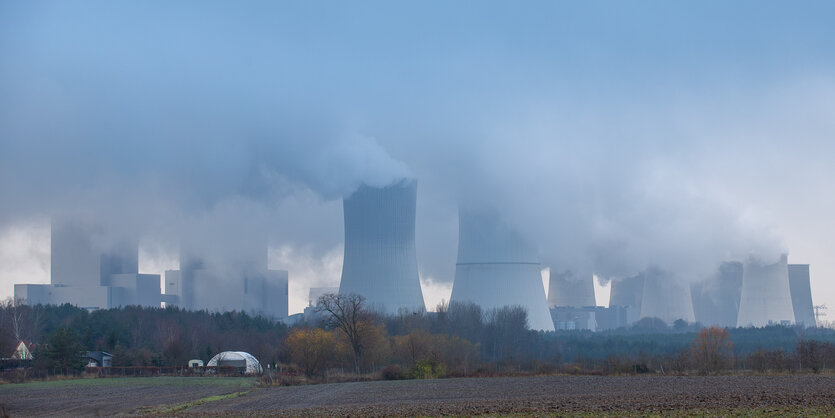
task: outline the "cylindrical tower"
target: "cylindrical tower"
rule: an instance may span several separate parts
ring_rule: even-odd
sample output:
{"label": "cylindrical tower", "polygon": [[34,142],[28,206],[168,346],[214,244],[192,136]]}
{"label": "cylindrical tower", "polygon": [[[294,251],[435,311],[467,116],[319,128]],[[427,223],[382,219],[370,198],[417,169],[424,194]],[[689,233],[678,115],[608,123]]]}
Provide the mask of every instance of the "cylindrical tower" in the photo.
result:
{"label": "cylindrical tower", "polygon": [[671,274],[654,267],[643,272],[644,278],[643,293],[641,305],[641,318],[653,317],[661,319],[669,325],[680,319],[690,322],[695,322],[690,286],[680,282]]}
{"label": "cylindrical tower", "polygon": [[810,281],[810,272],[808,264],[792,264],[788,266],[788,271],[793,308],[796,323],[805,327],[816,327],[816,322],[811,294]]}
{"label": "cylindrical tower", "polygon": [[576,307],[595,306],[596,303],[594,291],[593,275],[590,273],[577,273],[571,270],[561,272],[555,272],[553,267],[550,272],[548,296],[548,305],[551,307],[559,306],[568,307]]}
{"label": "cylindrical tower", "polygon": [[766,264],[750,258],[744,265],[742,291],[737,325],[741,327],[752,326],[762,327],[770,324],[793,323],[795,318],[793,308],[788,277],[787,257],[783,255],[778,263]]}
{"label": "cylindrical tower", "polygon": [[498,217],[466,211],[459,211],[459,230],[458,259],[452,293],[450,302],[471,302],[481,306],[485,310],[515,305],[524,307],[527,311],[530,329],[553,331],[554,327],[546,299],[536,252],[517,232],[501,222]]}
{"label": "cylindrical tower", "polygon": [[389,313],[395,313],[402,309],[413,311],[424,311],[425,307],[419,279],[415,246],[415,227],[417,184],[415,179],[405,179],[391,185],[380,188],[362,185],[351,195],[343,200],[345,238],[342,276],[339,290],[340,294],[358,294],[364,296],[369,307]]}

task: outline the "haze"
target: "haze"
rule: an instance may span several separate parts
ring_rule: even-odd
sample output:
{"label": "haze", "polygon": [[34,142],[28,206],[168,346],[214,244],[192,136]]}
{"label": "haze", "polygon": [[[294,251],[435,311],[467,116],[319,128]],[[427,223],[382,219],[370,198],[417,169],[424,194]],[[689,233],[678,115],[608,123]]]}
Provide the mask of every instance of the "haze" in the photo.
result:
{"label": "haze", "polygon": [[12,283],[49,282],[49,217],[61,215],[94,218],[115,234],[141,235],[140,270],[153,274],[176,266],[179,240],[222,235],[247,241],[247,231],[269,232],[271,267],[290,271],[290,313],[300,312],[307,303],[307,288],[339,283],[343,241],[341,198],[363,183],[381,187],[407,175],[418,179],[417,256],[428,309],[449,295],[455,267],[458,205],[492,207],[536,244],[544,267],[593,271],[604,280],[627,277],[653,265],[676,273],[677,280],[696,281],[715,271],[720,262],[753,256],[772,260],[787,252],[791,263],[810,263],[813,303],[835,305],[831,237],[835,235],[835,196],[830,191],[835,172],[835,31],[831,22],[835,6],[828,2],[643,2],[641,8],[625,2],[245,2],[1,2],[0,6],[0,297],[12,297]]}

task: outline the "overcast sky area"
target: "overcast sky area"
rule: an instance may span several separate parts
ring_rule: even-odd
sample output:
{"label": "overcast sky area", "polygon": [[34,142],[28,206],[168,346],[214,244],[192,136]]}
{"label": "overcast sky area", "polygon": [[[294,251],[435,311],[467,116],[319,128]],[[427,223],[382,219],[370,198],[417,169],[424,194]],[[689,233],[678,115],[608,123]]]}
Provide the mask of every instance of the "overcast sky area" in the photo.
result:
{"label": "overcast sky area", "polygon": [[219,247],[239,247],[233,240],[268,231],[270,268],[289,269],[291,314],[306,306],[308,286],[339,285],[343,235],[341,198],[363,183],[381,187],[405,176],[418,178],[417,247],[419,265],[429,310],[450,292],[455,267],[459,205],[489,206],[537,246],[543,267],[592,271],[606,279],[625,278],[653,265],[673,272],[677,280],[693,282],[712,274],[721,262],[756,257],[769,262],[788,252],[790,263],[811,263],[813,302],[835,307],[833,244],[835,204],[835,3],[749,1],[535,2],[448,1],[390,2],[220,2],[202,1],[82,2],[0,1],[0,297],[12,297],[14,283],[49,282],[49,218],[55,216],[93,218],[117,234],[140,235],[140,269],[147,274],[178,267],[178,244],[185,235]]}

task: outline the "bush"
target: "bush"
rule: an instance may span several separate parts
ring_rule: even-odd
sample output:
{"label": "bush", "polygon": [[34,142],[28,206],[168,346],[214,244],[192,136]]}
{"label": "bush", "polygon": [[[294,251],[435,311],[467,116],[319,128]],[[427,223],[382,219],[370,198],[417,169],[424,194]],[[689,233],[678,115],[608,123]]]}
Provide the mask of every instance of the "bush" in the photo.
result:
{"label": "bush", "polygon": [[417,362],[412,369],[411,376],[415,379],[430,379],[444,377],[446,374],[446,368],[444,364],[431,359],[429,360],[422,360]]}
{"label": "bush", "polygon": [[382,378],[385,380],[402,380],[406,378],[406,376],[402,369],[399,365],[390,365],[383,368],[381,372]]}

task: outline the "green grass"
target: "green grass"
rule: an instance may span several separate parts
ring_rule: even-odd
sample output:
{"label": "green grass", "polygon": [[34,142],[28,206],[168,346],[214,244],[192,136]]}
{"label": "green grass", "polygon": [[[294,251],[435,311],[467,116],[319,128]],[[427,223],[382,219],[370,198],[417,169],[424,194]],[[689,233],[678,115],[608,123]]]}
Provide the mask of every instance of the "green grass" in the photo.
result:
{"label": "green grass", "polygon": [[796,417],[800,416],[807,417],[831,417],[835,412],[835,408],[824,406],[807,407],[795,406],[780,407],[736,408],[730,409],[714,408],[680,409],[657,412],[623,411],[602,412],[598,411],[592,412],[539,413],[495,414],[480,415],[484,417],[513,417],[517,418],[550,417],[784,417],[789,416]]}
{"label": "green grass", "polygon": [[143,415],[170,415],[185,411],[190,408],[207,403],[212,402],[239,397],[251,392],[249,391],[245,391],[243,392],[235,392],[223,395],[214,395],[184,403],[171,406],[162,406],[147,408],[148,409],[143,408],[138,411],[137,412]]}
{"label": "green grass", "polygon": [[257,379],[250,377],[176,377],[162,376],[160,377],[131,377],[85,378],[48,381],[35,381],[24,383],[0,385],[0,394],[5,389],[17,388],[38,389],[60,388],[86,386],[171,386],[175,387],[190,386],[225,386],[252,387]]}

